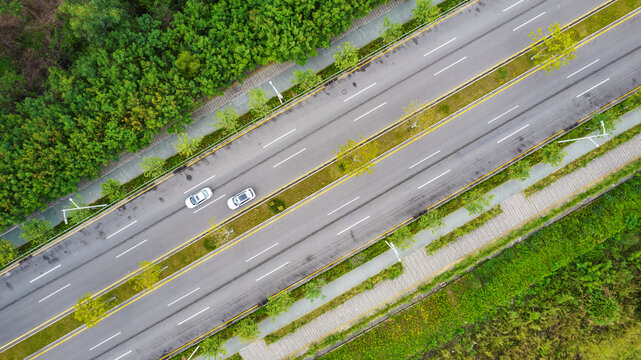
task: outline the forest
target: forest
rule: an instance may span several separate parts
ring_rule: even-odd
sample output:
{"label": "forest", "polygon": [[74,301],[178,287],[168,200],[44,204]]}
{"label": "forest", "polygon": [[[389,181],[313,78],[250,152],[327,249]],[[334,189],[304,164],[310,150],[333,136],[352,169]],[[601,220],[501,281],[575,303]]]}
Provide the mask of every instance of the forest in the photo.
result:
{"label": "forest", "polygon": [[21,221],[25,215],[44,208],[48,202],[75,191],[80,180],[95,178],[102,166],[115,159],[124,151],[134,152],[148,145],[156,134],[162,131],[178,133],[192,121],[190,113],[203,100],[221,94],[221,90],[242,78],[258,67],[271,62],[293,60],[302,64],[320,48],[330,46],[330,39],[348,28],[353,19],[366,15],[371,9],[386,0],[343,1],[339,0],[224,0],[216,2],[202,0],[7,0],[0,4],[0,113],[0,230]]}

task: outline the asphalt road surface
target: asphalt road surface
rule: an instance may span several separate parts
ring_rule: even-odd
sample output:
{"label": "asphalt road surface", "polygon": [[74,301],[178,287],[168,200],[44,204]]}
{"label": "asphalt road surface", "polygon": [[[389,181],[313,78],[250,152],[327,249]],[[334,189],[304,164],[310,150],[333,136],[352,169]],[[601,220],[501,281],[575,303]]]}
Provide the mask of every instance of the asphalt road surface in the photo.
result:
{"label": "asphalt road surface", "polygon": [[[436,98],[528,45],[527,33],[555,22],[567,23],[599,5],[602,1],[549,1],[494,1],[475,4],[340,81],[333,82],[317,94],[149,191],[3,276],[5,286],[0,294],[0,343],[5,344],[70,307],[88,290],[94,293],[136,269],[140,261],[154,259],[207,228],[209,218],[224,219],[234,214],[224,205],[228,197],[248,186],[254,187],[260,198],[302,175],[333,156],[333,151],[352,137],[371,135],[402,115],[403,107],[411,101],[422,102]],[[536,74],[380,162],[374,174],[347,181],[101,322],[97,328],[85,331],[45,354],[42,358],[115,358],[131,350],[126,358],[156,358],[259,302],[270,295],[328,263],[514,156],[634,86],[635,53],[627,54],[639,44],[636,18],[582,48],[579,57],[569,66],[553,75]],[[191,211],[184,206],[185,196],[206,185],[214,189],[213,199]],[[594,52],[603,58],[567,79],[560,77],[567,72],[580,70],[584,54],[599,43],[602,47]],[[572,97],[564,92],[582,90]],[[602,72],[606,78],[593,78]]]}

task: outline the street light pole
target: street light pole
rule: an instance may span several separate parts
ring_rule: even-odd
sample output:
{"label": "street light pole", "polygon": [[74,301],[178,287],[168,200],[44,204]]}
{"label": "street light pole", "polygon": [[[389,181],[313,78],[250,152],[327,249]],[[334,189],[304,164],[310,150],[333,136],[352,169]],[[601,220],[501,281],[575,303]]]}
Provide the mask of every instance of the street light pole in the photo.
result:
{"label": "street light pole", "polygon": [[279,100],[281,104],[284,102],[282,101],[283,97],[281,93],[276,89],[271,80],[270,79],[269,83],[272,87],[276,93]]}
{"label": "street light pole", "polygon": [[66,217],[66,212],[68,211],[72,211],[86,209],[96,208],[101,207],[105,207],[109,205],[96,205],[90,206],[80,207],[74,202],[72,198],[69,198],[69,199],[76,207],[77,208],[66,209],[62,209],[63,216],[65,224],[68,224],[68,221]]}
{"label": "street light pole", "polygon": [[402,261],[399,255],[399,253],[393,243],[391,243],[386,240],[385,243],[392,249],[398,260],[398,262],[400,262]]}
{"label": "street light pole", "polygon": [[596,147],[600,146],[597,142],[593,140],[593,138],[606,136],[609,135],[606,131],[603,121],[601,121],[602,128],[603,132],[602,134],[592,135],[590,136],[573,139],[558,141],[558,143],[561,143],[575,141],[586,139],[591,141]]}

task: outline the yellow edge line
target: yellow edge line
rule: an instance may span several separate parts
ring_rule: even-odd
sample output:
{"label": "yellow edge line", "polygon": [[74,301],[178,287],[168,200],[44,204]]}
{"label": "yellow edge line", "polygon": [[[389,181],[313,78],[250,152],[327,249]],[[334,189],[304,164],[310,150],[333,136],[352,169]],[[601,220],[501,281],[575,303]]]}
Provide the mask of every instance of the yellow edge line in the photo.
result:
{"label": "yellow edge line", "polygon": [[[272,218],[272,220],[257,228],[253,231],[245,235],[224,248],[209,255],[205,257],[193,264],[189,267],[182,271],[167,278],[165,282],[163,282],[156,287],[157,288],[163,285],[167,282],[178,276],[183,274],[191,269],[221,252],[230,248],[235,244],[267,226],[294,210],[304,205],[310,201],[325,193],[335,187],[339,185],[345,181],[353,176],[353,174],[339,181],[330,187],[301,203],[297,206],[284,213],[280,216]],[[517,83],[542,69],[541,67],[537,69],[526,75],[502,89],[491,95],[467,109],[461,112],[440,125],[421,135],[391,152],[380,158],[376,162],[372,163],[374,164],[378,162],[424,136],[450,121],[491,98],[498,94],[504,90],[509,88]],[[217,149],[227,144],[232,141],[239,136],[246,133],[257,126],[274,117],[278,115],[289,108],[297,104],[307,98],[313,95],[325,87],[321,87],[307,96],[300,99],[296,102],[267,118],[256,124],[249,129],[230,140],[223,145],[217,147]],[[610,27],[594,36],[584,43],[576,47],[578,48],[586,44],[595,39],[599,36],[609,31],[639,13],[641,10],[637,10],[637,11],[617,21]],[[18,338],[7,344],[0,347],[0,351],[1,350],[28,334],[44,326],[49,322],[59,316],[73,309],[73,307],[60,314],[26,333]],[[141,298],[141,297],[137,298],[115,310],[114,312],[103,318],[104,319],[122,309]],[[61,344],[69,338],[66,339],[34,357],[34,359],[45,353],[52,348],[56,347]],[[199,235],[180,245],[173,249],[178,248],[184,244],[191,241],[196,238],[203,235],[211,229],[208,229]],[[114,210],[118,207],[113,207],[115,208],[95,219],[85,225],[86,226],[99,219],[103,216]],[[120,280],[114,283],[115,284],[127,279],[132,274],[136,273],[139,270],[136,270]],[[125,203],[132,200],[150,189],[146,189],[139,194],[132,198],[127,200]],[[104,292],[110,287],[108,287],[95,294],[93,297],[95,297]],[[155,185],[159,184],[173,176],[173,174],[171,174]],[[332,264],[341,259],[340,258],[329,264],[324,267],[325,268]],[[193,162],[192,164],[200,160],[207,155],[202,155],[204,156],[200,158]],[[450,16],[459,12],[456,12],[441,20],[444,20]],[[410,37],[403,42],[410,40],[413,37]],[[82,228],[78,228],[74,233],[80,230]],[[593,9],[586,13],[586,14],[591,12],[595,9]],[[163,255],[157,259],[160,259],[166,255]],[[142,296],[144,296],[152,292],[148,292]],[[207,154],[209,154],[216,150],[213,150]],[[67,237],[73,234],[68,234]],[[603,4],[599,5],[600,8]],[[474,3],[470,3],[468,6]],[[579,18],[584,16],[584,15],[580,16]],[[171,250],[169,253],[175,250]],[[528,48],[527,46],[524,50]],[[424,31],[428,29],[422,30]],[[497,63],[500,64],[501,62]]]}

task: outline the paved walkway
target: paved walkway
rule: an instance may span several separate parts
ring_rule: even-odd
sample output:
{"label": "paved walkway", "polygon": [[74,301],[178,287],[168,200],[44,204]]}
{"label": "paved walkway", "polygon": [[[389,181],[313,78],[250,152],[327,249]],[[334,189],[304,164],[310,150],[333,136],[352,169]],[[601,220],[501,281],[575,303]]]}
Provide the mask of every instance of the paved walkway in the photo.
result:
{"label": "paved walkway", "polygon": [[[445,227],[435,234],[425,231],[418,233],[413,248],[400,252],[405,271],[399,278],[378,283],[372,290],[363,292],[272,344],[268,345],[261,339],[251,344],[242,344],[235,337],[224,343],[229,356],[239,351],[244,360],[266,360],[287,358],[303,351],[311,344],[334,332],[342,330],[377,309],[414,290],[421,284],[447,269],[461,259],[528,222],[569,200],[577,194],[641,156],[641,134],[612,150],[533,195],[527,199],[520,191],[595,148],[589,141],[579,141],[565,148],[566,154],[562,164],[557,167],[541,164],[534,166],[527,181],[509,181],[491,191],[494,196],[491,207],[500,204],[503,213],[492,219],[476,230],[462,237],[430,256],[424,251],[424,247],[432,241],[474,219],[466,210],[462,209],[451,214],[444,219]],[[397,257],[389,250],[322,288],[324,299],[317,299],[313,302],[304,299],[295,303],[288,312],[274,319],[268,319],[258,324],[263,337],[319,307],[395,263]],[[611,136],[596,141],[602,143],[641,122],[641,110],[624,115],[621,122]]]}
{"label": "paved walkway", "polygon": [[[203,136],[214,131],[213,122],[217,110],[233,106],[242,115],[248,111],[248,90],[258,87],[263,88],[268,98],[276,95],[269,81],[281,92],[291,87],[294,70],[306,69],[321,70],[334,62],[333,55],[337,47],[348,41],[357,47],[361,47],[379,36],[379,32],[383,27],[384,16],[388,16],[392,22],[400,23],[408,21],[412,16],[412,11],[416,6],[416,0],[407,1],[397,0],[381,5],[362,18],[354,21],[352,27],[339,37],[333,40],[330,48],[320,49],[317,55],[310,58],[305,66],[299,66],[292,62],[270,64],[255,71],[240,83],[227,89],[222,96],[213,98],[192,113],[193,124],[184,131],[192,138]],[[177,153],[173,145],[177,139],[175,135],[162,134],[155,137],[151,145],[135,154],[129,153],[121,154],[120,161],[112,163],[103,168],[100,179],[84,182],[78,185],[78,192],[50,204],[48,208],[34,217],[44,219],[55,225],[63,221],[61,210],[69,206],[68,197],[80,195],[85,203],[90,203],[100,198],[101,184],[112,178],[124,183],[141,174],[139,163],[142,158],[152,156],[167,158]],[[17,226],[0,235],[17,247],[24,243]],[[437,0],[433,3],[439,3],[444,0]]]}

